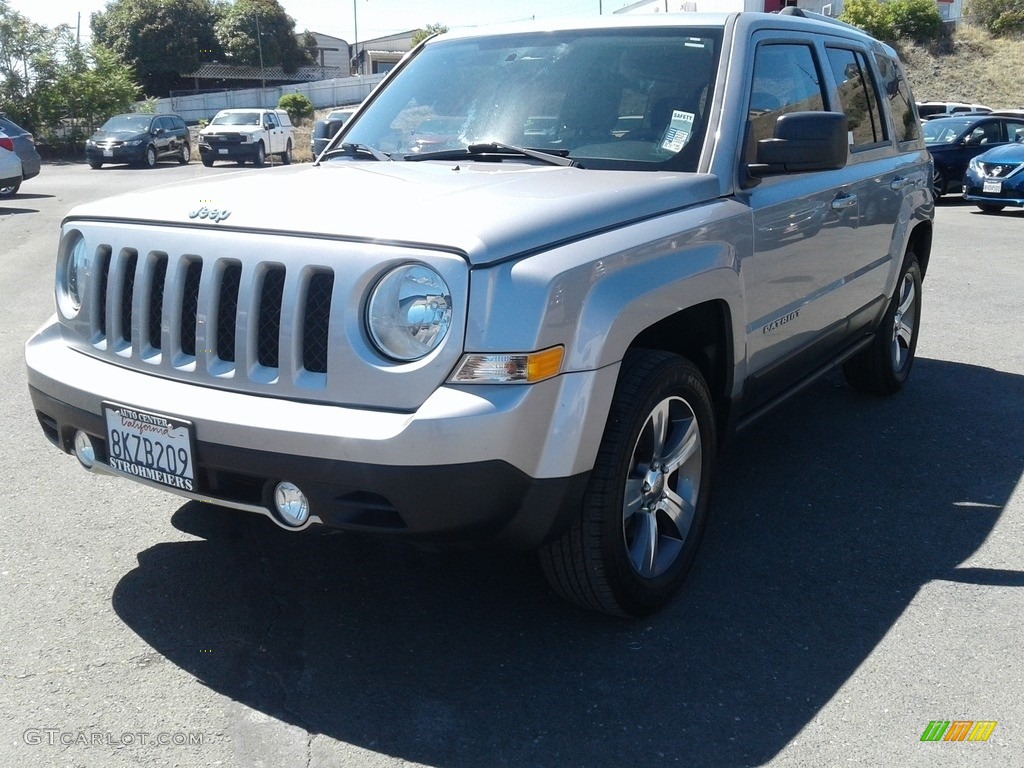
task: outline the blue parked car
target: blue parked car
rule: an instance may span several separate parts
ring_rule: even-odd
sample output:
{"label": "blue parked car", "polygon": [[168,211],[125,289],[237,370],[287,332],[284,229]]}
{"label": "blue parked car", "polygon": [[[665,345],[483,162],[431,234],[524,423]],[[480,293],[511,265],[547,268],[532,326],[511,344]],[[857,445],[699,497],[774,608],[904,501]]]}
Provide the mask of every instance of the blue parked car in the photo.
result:
{"label": "blue parked car", "polygon": [[969,165],[964,181],[964,200],[975,203],[983,212],[997,212],[1008,206],[1024,207],[1024,132],[1022,130],[1015,143],[998,146],[972,159]]}
{"label": "blue parked car", "polygon": [[973,158],[997,146],[1013,142],[1024,127],[1024,117],[982,115],[958,116],[929,120],[923,123],[922,128],[926,145],[934,161],[933,184],[936,200],[948,191],[961,191],[968,165]]}

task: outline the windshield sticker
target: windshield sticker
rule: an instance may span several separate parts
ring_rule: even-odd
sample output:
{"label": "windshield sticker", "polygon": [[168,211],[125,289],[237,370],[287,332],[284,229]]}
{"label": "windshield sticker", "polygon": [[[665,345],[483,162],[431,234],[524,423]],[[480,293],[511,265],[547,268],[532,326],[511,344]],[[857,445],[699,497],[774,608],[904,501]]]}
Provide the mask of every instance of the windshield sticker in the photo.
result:
{"label": "windshield sticker", "polygon": [[661,145],[662,149],[674,153],[678,152],[684,148],[688,142],[692,132],[695,115],[691,112],[687,112],[679,110],[673,110],[671,121]]}

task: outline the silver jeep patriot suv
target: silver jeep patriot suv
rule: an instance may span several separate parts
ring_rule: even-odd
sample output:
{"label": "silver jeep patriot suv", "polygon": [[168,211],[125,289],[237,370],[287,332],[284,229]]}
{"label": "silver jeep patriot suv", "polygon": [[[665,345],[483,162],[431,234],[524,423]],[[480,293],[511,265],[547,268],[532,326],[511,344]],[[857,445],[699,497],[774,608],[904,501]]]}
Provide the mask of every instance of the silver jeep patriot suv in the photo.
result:
{"label": "silver jeep patriot suv", "polygon": [[272,169],[276,194],[270,197],[243,172],[189,185],[176,185],[77,207],[62,224],[56,267],[56,315],[27,342],[31,399],[46,437],[90,470],[118,475],[191,498],[268,515],[286,530],[316,525],[436,544],[491,544],[536,549],[554,590],[582,607],[637,616],[664,606],[686,576],[705,528],[719,441],[836,364],[857,390],[887,395],[903,387],[913,363],[932,236],[933,202],[929,161],[910,93],[895,52],[852,27],[798,12],[660,15],[440,35],[415,48],[368,99],[312,166]]}

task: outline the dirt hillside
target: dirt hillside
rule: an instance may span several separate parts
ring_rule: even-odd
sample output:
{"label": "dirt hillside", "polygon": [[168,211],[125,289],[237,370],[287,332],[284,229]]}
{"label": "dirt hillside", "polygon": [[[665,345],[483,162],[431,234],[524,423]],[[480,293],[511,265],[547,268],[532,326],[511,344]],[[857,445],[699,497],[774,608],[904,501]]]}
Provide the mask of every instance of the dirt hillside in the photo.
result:
{"label": "dirt hillside", "polygon": [[993,38],[983,30],[962,24],[950,40],[925,46],[901,42],[898,48],[906,67],[916,101],[940,100],[984,104],[994,109],[1024,108],[1024,86],[1021,81],[1020,68],[1024,58],[1024,39],[1010,40]]}

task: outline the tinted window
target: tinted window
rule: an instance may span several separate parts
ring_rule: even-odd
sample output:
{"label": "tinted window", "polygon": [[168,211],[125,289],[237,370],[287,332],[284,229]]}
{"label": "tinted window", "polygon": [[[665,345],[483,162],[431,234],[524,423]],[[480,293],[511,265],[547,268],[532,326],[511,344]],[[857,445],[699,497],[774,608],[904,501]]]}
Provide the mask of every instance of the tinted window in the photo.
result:
{"label": "tinted window", "polygon": [[826,49],[830,66],[837,85],[841,106],[847,117],[852,151],[887,141],[888,136],[876,88],[865,55],[859,51],[831,47]]}
{"label": "tinted window", "polygon": [[801,111],[824,111],[826,102],[822,80],[813,49],[809,46],[801,44],[766,44],[759,46],[755,54],[752,91],[748,116],[747,162],[754,162],[754,153],[757,141],[773,137],[776,119],[782,114]]}
{"label": "tinted window", "polygon": [[913,104],[909,88],[899,68],[894,61],[883,55],[877,53],[876,61],[882,81],[883,93],[888,102],[897,141],[901,142],[914,140],[920,138],[920,130],[918,122],[914,117]]}

